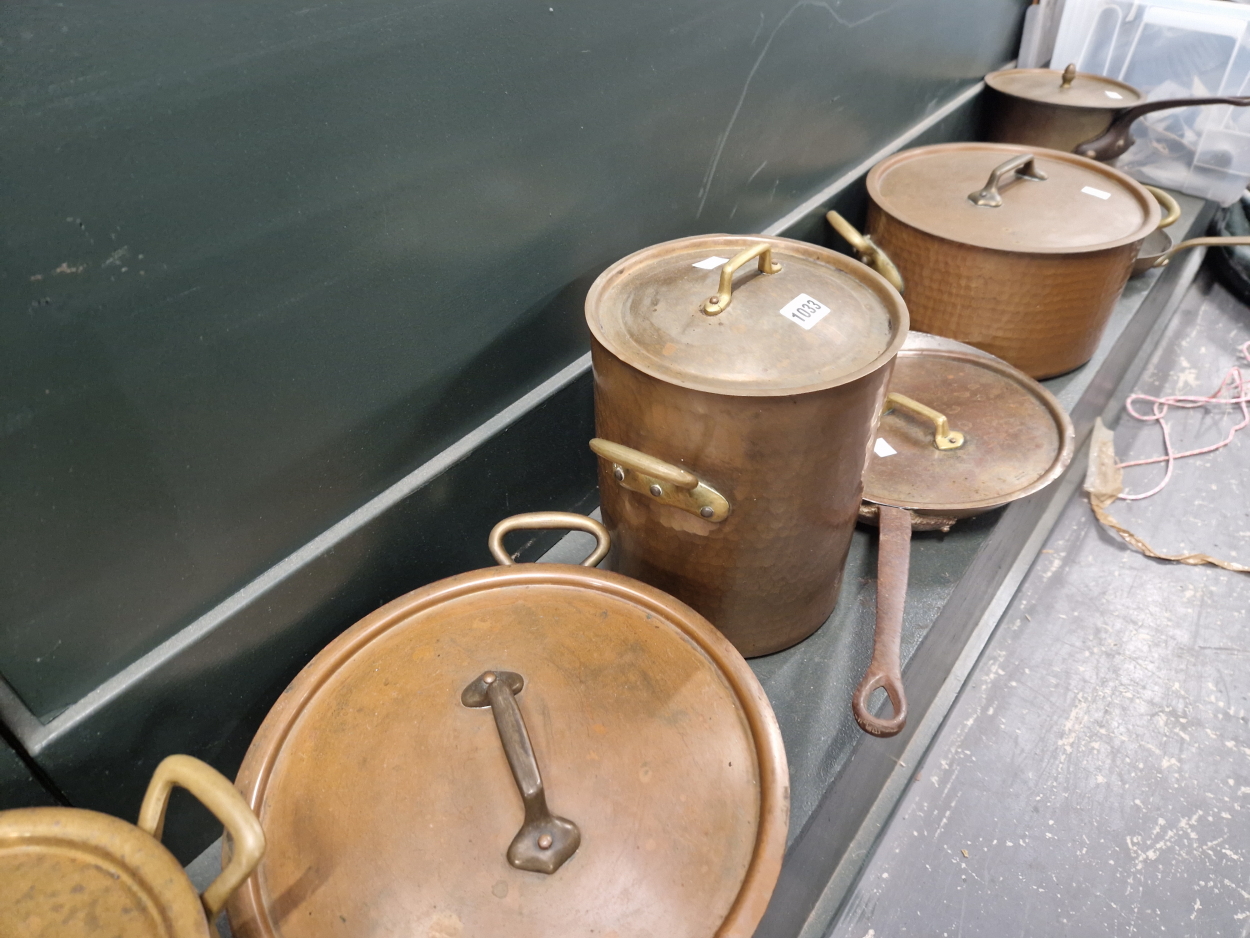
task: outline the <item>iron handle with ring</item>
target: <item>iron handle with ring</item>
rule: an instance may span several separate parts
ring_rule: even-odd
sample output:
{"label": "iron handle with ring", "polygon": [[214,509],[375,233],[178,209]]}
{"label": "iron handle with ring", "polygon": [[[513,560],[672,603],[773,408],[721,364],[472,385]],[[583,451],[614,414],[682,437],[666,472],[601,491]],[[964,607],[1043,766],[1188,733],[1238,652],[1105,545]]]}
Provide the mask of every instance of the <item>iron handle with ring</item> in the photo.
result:
{"label": "iron handle with ring", "polygon": [[1046,174],[1036,167],[1034,153],[1023,153],[1003,162],[992,170],[984,188],[968,194],[968,200],[977,206],[999,207],[1004,203],[1000,192],[1005,177],[1014,177],[1013,181],[1020,178],[1036,181],[1044,181],[1048,178]]}
{"label": "iron handle with ring", "polygon": [[184,788],[205,806],[223,825],[229,836],[229,860],[224,869],[200,896],[212,933],[216,934],[215,921],[222,908],[242,883],[250,876],[265,852],[265,838],[260,823],[243,797],[230,781],[206,763],[188,755],[170,755],[159,764],[150,781],[140,808],[137,826],[159,841],[162,835],[170,794],[175,786]]}
{"label": "iron handle with ring", "polygon": [[[879,530],[877,608],[873,652],[869,666],[852,699],[852,710],[858,724],[865,732],[878,737],[896,736],[905,726],[907,717],[907,703],[901,675],[901,633],[909,570],[912,518],[909,510],[885,505],[878,505]],[[893,709],[893,715],[887,720],[872,714],[868,707],[871,695],[878,687],[885,690]]]}
{"label": "iron handle with ring", "polygon": [[687,512],[713,523],[724,521],[730,515],[730,505],[726,497],[694,473],[681,467],[627,446],[596,437],[588,444],[594,453],[612,464],[614,478],[621,487],[649,496],[659,502]]}
{"label": "iron handle with ring", "polygon": [[774,274],[782,270],[781,264],[775,264],[772,259],[772,245],[768,243],[760,243],[739,253],[721,267],[718,294],[703,302],[702,311],[709,316],[718,314],[726,309],[732,301],[732,275],[742,266],[754,258],[759,257],[758,269],[761,273]]}
{"label": "iron handle with ring", "polygon": [[1181,217],[1182,211],[1175,199],[1167,192],[1155,186],[1143,184],[1144,188],[1151,193],[1164,211],[1164,215],[1158,226],[1159,229],[1167,228],[1173,224]]}
{"label": "iron handle with ring", "polygon": [[1145,114],[1160,110],[1215,104],[1225,104],[1237,107],[1250,106],[1250,96],[1236,97],[1219,97],[1167,99],[1143,103],[1120,111],[1112,121],[1106,131],[1098,136],[1080,144],[1072,151],[1081,156],[1099,161],[1110,161],[1126,152],[1136,142],[1130,132],[1132,124]]}
{"label": "iron handle with ring", "polygon": [[879,273],[901,294],[904,292],[904,281],[898,268],[882,248],[872,241],[871,237],[861,233],[836,211],[831,210],[826,213],[826,219],[835,230],[856,252],[859,260]]}
{"label": "iron handle with ring", "polygon": [[1188,248],[1204,246],[1229,246],[1250,245],[1250,236],[1211,236],[1191,239],[1183,241],[1173,246],[1150,266],[1155,267],[1162,267],[1168,263],[1172,254]]}
{"label": "iron handle with ring", "polygon": [[911,398],[896,392],[889,392],[886,397],[886,406],[882,413],[887,413],[894,407],[902,408],[925,418],[934,424],[934,446],[940,450],[951,450],[960,448],[965,441],[964,433],[951,429],[947,417],[943,414]]}
{"label": "iron handle with ring", "polygon": [[495,560],[502,566],[512,565],[516,562],[503,544],[504,535],[516,530],[556,530],[563,529],[584,531],[595,536],[597,542],[596,549],[582,562],[583,566],[594,567],[609,553],[611,542],[609,532],[601,523],[590,517],[574,513],[554,511],[543,511],[518,514],[502,520],[493,527],[488,538],[488,547]]}

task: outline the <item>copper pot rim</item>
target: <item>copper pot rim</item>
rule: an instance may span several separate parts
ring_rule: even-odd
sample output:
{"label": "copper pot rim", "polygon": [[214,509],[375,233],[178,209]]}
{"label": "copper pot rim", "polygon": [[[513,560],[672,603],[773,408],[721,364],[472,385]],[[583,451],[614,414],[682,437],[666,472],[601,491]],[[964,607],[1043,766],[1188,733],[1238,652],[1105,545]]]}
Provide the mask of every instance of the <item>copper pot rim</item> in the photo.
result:
{"label": "copper pot rim", "polygon": [[[737,895],[715,938],[750,938],[767,907],[784,856],[789,819],[788,767],[780,728],[763,688],[740,654],[714,626],[692,608],[664,592],[613,572],[573,565],[528,563],[481,569],[445,578],[396,598],[355,623],[326,646],[298,674],[271,708],[247,751],[234,783],[263,823],[272,772],[292,730],[313,699],[339,669],[373,641],[418,614],[448,601],[497,588],[521,586],[557,586],[588,589],[640,606],[672,625],[710,659],[726,680],[743,709],[755,749],[760,781],[760,807],[755,849]],[[264,861],[238,890],[230,907],[240,906],[267,937],[276,938],[281,934],[269,917],[270,910],[261,895]]]}
{"label": "copper pot rim", "polygon": [[1127,91],[1135,96],[1135,100],[1122,104],[1108,103],[1105,107],[1085,104],[1072,104],[1060,101],[1051,101],[1020,94],[1000,86],[1002,78],[1009,75],[1032,74],[1043,74],[1053,76],[1062,76],[1062,71],[1048,68],[1013,68],[997,70],[985,75],[984,80],[987,86],[998,93],[1035,104],[1076,111],[1103,111],[1116,112],[1146,101],[1146,97],[1140,90],[1128,83],[1093,73],[1077,72],[1075,78],[1090,78]]}
{"label": "copper pot rim", "polygon": [[1075,453],[1075,432],[1070,416],[1051,392],[1020,370],[993,355],[956,340],[920,333],[912,333],[913,339],[920,338],[921,347],[900,350],[899,356],[933,356],[972,364],[995,372],[1029,390],[1043,405],[1054,421],[1062,436],[1062,442],[1050,467],[1033,482],[1007,495],[956,503],[908,502],[863,496],[863,503],[906,509],[922,516],[949,518],[967,518],[998,508],[1033,494],[1049,485],[1067,469]]}
{"label": "copper pot rim", "polygon": [[[899,223],[945,242],[1012,257],[1083,255],[1112,250],[1138,243],[1159,226],[1160,214],[1158,202],[1141,183],[1114,167],[1069,152],[1025,145],[984,142],[957,142],[930,145],[900,151],[878,162],[866,176],[866,187],[872,204]],[[910,159],[922,158],[929,153],[955,150],[978,151],[997,151],[1006,158],[1014,154],[1033,153],[1037,156],[1078,165],[1100,174],[1131,192],[1144,209],[1145,217],[1138,229],[1132,233],[1113,240],[1089,245],[1048,247],[1042,246],[1021,250],[989,247],[950,237],[929,227],[922,227],[909,220],[905,220],[890,210],[882,199],[880,181],[885,172]]]}
{"label": "copper pot rim", "polygon": [[[885,278],[862,263],[828,248],[793,239],[765,235],[715,233],[679,238],[642,248],[613,263],[598,276],[589,289],[584,306],[586,322],[595,342],[618,359],[650,377],[669,385],[730,398],[791,397],[847,385],[875,372],[893,360],[906,339],[911,324],[904,299]],[[871,289],[883,303],[895,326],[895,334],[885,349],[867,364],[834,380],[790,388],[755,388],[733,393],[695,379],[677,382],[618,350],[603,333],[593,312],[598,306],[609,281],[631,267],[642,267],[644,261],[679,252],[702,242],[710,247],[717,240],[733,239],[745,245],[764,242],[779,246],[788,252],[826,263]]]}

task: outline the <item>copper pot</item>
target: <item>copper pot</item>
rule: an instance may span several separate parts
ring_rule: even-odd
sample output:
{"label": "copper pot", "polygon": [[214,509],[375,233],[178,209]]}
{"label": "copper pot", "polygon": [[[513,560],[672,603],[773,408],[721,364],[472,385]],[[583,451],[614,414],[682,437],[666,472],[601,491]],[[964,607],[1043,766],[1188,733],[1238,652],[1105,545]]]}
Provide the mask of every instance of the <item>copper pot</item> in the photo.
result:
{"label": "copper pot", "polygon": [[960,340],[996,355],[1036,378],[1052,377],[1080,366],[1092,356],[1144,238],[1160,224],[1160,205],[1141,184],[1107,165],[1066,153],[987,143],[955,143],[905,150],[878,163],[868,174],[868,238],[856,247],[863,259],[881,266],[885,254],[901,274],[914,328]]}
{"label": "copper pot", "polygon": [[[118,935],[139,938],[216,938],[215,920],[223,905],[253,870],[265,851],[265,840],[258,821],[231,783],[208,765],[187,755],[167,757],[155,770],[142,804],[137,826],[98,812],[64,807],[27,808],[0,812],[0,934],[8,938],[47,936],[78,938]],[[187,789],[224,823],[231,847],[231,859],[220,876],[199,896],[176,858],[160,842],[170,793],[175,785]]]}
{"label": "copper pot", "polygon": [[991,141],[1062,150],[1100,161],[1114,160],[1134,144],[1130,126],[1141,116],[1155,111],[1202,105],[1223,104],[1241,107],[1250,105],[1250,97],[1217,97],[1166,99],[1146,102],[1144,95],[1131,85],[1095,74],[1077,72],[1073,63],[1061,73],[1050,69],[1008,69],[987,74],[985,81],[990,90],[988,136]]}
{"label": "copper pot", "polygon": [[749,235],[708,235],[671,241],[639,251],[608,268],[591,287],[585,306],[592,339],[599,476],[603,517],[614,538],[613,568],[669,592],[707,616],[745,656],[767,654],[791,646],[819,628],[835,605],[860,497],[862,471],[893,359],[908,330],[908,313],[899,295],[883,278],[835,252],[803,242]]}
{"label": "copper pot", "polygon": [[[769,901],[784,852],[788,815],[788,774],[778,724],[755,676],[735,649],[697,612],[648,585],[591,567],[608,552],[609,535],[602,525],[582,516],[551,512],[508,518],[491,533],[491,551],[502,566],[447,578],[398,598],[347,629],[304,668],[271,710],[247,752],[236,782],[259,817],[272,848],[228,909],[238,938],[308,938],[345,935],[505,936],[520,938],[665,935],[674,938],[749,938]],[[584,566],[512,563],[502,539],[512,529],[574,527],[594,533],[600,544]]]}

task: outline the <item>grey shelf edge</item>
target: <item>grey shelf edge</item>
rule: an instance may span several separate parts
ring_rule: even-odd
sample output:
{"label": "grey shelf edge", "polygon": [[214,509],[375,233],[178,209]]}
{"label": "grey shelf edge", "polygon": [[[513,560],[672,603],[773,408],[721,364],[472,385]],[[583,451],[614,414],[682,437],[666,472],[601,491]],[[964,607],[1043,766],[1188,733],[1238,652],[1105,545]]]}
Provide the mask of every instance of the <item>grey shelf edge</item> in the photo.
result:
{"label": "grey shelf edge", "polygon": [[[820,938],[827,934],[926,750],[939,730],[1000,619],[1065,506],[1084,480],[1087,440],[1095,418],[1107,415],[1131,389],[1160,335],[1200,266],[1205,252],[1197,251],[1162,271],[1124,327],[1071,411],[1078,442],[1077,454],[1067,472],[1050,487],[1007,508],[903,672],[911,717],[905,732],[889,740],[862,738],[788,851],[776,891],[754,938]],[[1190,231],[1204,231],[1216,207],[1207,203],[1190,224]]]}

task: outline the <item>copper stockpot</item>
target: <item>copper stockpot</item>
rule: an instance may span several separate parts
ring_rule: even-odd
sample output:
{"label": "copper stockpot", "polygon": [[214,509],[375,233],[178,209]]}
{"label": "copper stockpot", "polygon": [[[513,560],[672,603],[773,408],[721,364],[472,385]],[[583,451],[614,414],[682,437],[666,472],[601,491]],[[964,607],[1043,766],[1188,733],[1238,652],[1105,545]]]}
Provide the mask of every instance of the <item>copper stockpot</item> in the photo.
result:
{"label": "copper stockpot", "polygon": [[780,869],[788,821],[788,777],[780,733],[766,696],[740,654],[695,610],[649,586],[590,566],[512,563],[502,536],[515,528],[577,528],[595,533],[600,545],[584,563],[592,566],[606,554],[610,537],[601,524],[583,516],[548,512],[508,518],[491,532],[491,551],[502,566],[452,576],[395,599],[346,630],[301,671],[270,712],[248,750],[236,782],[257,813],[272,846],[254,876],[229,905],[232,928],[239,938],[394,934],[438,938],[499,935],[511,938],[643,938],[749,938],[765,910]]}
{"label": "copper stockpot", "polygon": [[[1082,365],[1092,356],[1144,238],[1160,224],[1160,205],[1141,184],[1109,166],[1067,153],[988,143],[954,143],[905,150],[878,163],[868,174],[868,237],[855,246],[866,262],[881,266],[886,255],[901,275],[913,328],[963,341],[1004,359],[1035,378],[1052,377]],[[842,232],[850,228],[831,212],[830,221]]]}
{"label": "copper stockpot", "polygon": [[1250,105],[1250,97],[1218,97],[1167,99],[1146,102],[1144,94],[1129,84],[1095,74],[1077,72],[1074,64],[1068,65],[1062,73],[1048,69],[1006,69],[988,74],[985,79],[989,92],[989,117],[987,140],[1073,152],[1091,159],[1109,162],[1133,146],[1132,125],[1138,118],[1155,111],[1201,105],[1225,104],[1240,107]]}
{"label": "copper stockpot", "polygon": [[[137,826],[98,812],[65,807],[26,808],[0,812],[0,934],[6,938],[96,938],[115,935],[130,938],[209,938],[218,934],[213,921],[229,897],[252,872],[265,850],[264,836],[254,815],[228,780],[205,763],[183,754],[167,757],[155,770],[141,807]],[[223,873],[199,896],[176,858],[160,842],[170,793],[175,785],[187,789],[224,823],[232,856]]]}
{"label": "copper stockpot", "polygon": [[[786,239],[744,235],[708,235],[671,241],[639,251],[608,268],[592,286],[585,305],[592,341],[599,478],[603,519],[612,532],[614,569],[671,593],[704,614],[747,657],[790,647],[816,630],[834,609],[859,503],[862,472],[894,356],[906,336],[909,317],[900,296],[881,276],[828,249]],[[745,265],[759,257],[758,268],[747,274]]]}

